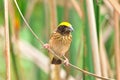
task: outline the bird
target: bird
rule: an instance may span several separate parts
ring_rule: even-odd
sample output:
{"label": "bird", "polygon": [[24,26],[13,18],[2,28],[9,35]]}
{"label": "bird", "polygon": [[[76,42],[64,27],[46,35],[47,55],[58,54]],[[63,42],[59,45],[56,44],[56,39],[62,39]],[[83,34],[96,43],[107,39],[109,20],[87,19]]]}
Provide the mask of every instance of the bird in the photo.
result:
{"label": "bird", "polygon": [[[69,49],[72,41],[72,37],[71,32],[73,32],[74,29],[73,29],[72,25],[68,22],[61,22],[55,30],[51,35],[48,43],[44,44],[44,48],[48,48],[52,49],[55,53],[57,55],[60,57],[64,57],[65,59],[65,61],[63,63],[65,63],[65,65],[68,65],[69,64],[69,60],[64,56]],[[51,63],[52,64],[58,65],[61,64],[62,62],[60,59],[55,56],[53,56]]]}

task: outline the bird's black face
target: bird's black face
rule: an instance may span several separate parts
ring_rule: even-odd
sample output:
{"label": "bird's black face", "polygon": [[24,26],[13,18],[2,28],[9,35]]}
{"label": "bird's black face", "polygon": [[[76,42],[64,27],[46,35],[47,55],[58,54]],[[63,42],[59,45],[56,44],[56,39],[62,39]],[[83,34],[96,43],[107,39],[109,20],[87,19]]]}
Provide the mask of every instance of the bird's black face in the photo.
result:
{"label": "bird's black face", "polygon": [[71,31],[72,33],[73,29],[73,28],[65,26],[66,25],[61,25],[57,28],[57,32],[58,32],[63,35],[67,35],[70,34]]}

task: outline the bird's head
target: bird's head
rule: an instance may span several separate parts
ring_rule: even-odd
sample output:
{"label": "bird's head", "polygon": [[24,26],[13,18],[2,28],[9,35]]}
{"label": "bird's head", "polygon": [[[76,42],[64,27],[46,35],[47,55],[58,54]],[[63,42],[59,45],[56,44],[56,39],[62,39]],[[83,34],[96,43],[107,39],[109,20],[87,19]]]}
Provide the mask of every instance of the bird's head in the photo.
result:
{"label": "bird's head", "polygon": [[58,25],[57,32],[63,35],[65,35],[70,34],[73,30],[73,29],[72,25],[68,22],[62,22]]}

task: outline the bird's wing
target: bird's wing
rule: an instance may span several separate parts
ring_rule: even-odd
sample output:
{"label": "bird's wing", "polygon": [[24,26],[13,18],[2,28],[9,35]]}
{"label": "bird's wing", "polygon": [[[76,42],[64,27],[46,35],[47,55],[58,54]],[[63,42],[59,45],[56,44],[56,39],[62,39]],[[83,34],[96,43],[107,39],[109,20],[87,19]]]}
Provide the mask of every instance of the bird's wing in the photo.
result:
{"label": "bird's wing", "polygon": [[[53,32],[50,36],[49,43],[51,46],[51,41],[53,38],[56,32]],[[50,57],[51,62],[54,56],[53,54],[48,55],[50,56]],[[50,52],[49,51],[49,53],[50,53]]]}

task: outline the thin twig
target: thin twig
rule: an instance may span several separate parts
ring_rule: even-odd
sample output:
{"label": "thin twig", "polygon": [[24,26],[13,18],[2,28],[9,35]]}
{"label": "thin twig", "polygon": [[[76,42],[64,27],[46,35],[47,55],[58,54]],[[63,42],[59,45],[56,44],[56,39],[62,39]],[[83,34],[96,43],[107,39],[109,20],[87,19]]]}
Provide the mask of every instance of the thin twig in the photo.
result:
{"label": "thin twig", "polygon": [[[70,62],[69,65],[69,66],[73,67],[73,68],[82,72],[89,75],[99,78],[105,80],[113,80],[115,79],[105,78],[107,77],[102,77],[87,71],[79,68],[79,67],[76,66],[71,64]],[[32,30],[27,22],[24,17],[16,1],[17,0],[14,0],[14,1],[19,12],[21,16],[25,22],[27,26],[35,37],[41,44],[43,47],[44,44],[38,37]],[[59,56],[50,48],[47,49],[53,54],[53,55],[57,57],[61,60],[64,61],[64,59]]]}
{"label": "thin twig", "polygon": [[[70,63],[69,62],[69,66],[70,66],[76,69],[77,70],[78,70],[84,73],[95,77],[98,78],[105,80],[113,80],[115,79],[105,78],[107,77],[102,77],[92,73],[82,69]],[[51,53],[57,57],[62,61],[64,61],[64,59],[55,54],[55,53],[52,49],[48,48],[48,49]],[[64,57],[65,57],[65,56],[64,55]]]}
{"label": "thin twig", "polygon": [[4,0],[4,9],[5,13],[4,11],[5,15],[5,51],[6,65],[6,80],[10,80],[10,45],[9,40],[10,42],[9,35],[9,24],[8,20],[9,22],[8,17],[8,0]]}
{"label": "thin twig", "polygon": [[14,1],[19,12],[22,18],[27,26],[31,32],[39,42],[43,45],[44,44],[34,32],[31,28],[29,24],[28,24],[21,11],[16,0],[14,0]]}

